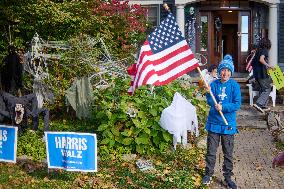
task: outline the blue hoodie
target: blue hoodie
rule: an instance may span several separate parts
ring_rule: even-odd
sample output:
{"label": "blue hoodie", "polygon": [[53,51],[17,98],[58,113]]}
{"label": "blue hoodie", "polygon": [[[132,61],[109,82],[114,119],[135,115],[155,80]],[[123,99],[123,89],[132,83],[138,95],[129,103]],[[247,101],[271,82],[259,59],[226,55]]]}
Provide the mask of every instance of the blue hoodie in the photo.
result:
{"label": "blue hoodie", "polygon": [[210,86],[213,94],[214,95],[217,102],[222,104],[222,111],[229,125],[225,125],[225,124],[221,116],[217,110],[215,109],[215,105],[213,100],[209,93],[206,93],[206,95],[207,101],[210,106],[210,109],[208,119],[206,125],[206,130],[209,131],[216,133],[223,134],[234,134],[238,132],[237,128],[236,117],[237,110],[240,109],[241,103],[241,95],[240,86],[235,80],[231,79],[230,79],[224,83],[222,83],[220,79],[213,81]]}

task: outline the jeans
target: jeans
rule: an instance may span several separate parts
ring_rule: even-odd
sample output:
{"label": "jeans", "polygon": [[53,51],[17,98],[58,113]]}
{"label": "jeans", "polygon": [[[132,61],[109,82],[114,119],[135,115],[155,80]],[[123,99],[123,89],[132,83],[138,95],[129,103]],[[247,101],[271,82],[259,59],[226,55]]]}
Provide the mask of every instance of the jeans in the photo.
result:
{"label": "jeans", "polygon": [[270,77],[268,78],[262,79],[258,79],[256,80],[259,85],[259,92],[260,94],[256,102],[257,105],[261,107],[262,107],[266,106],[268,101],[271,90],[271,85],[272,81]]}
{"label": "jeans", "polygon": [[209,131],[207,138],[207,146],[206,163],[205,174],[209,176],[212,176],[214,172],[214,169],[216,161],[216,154],[219,144],[221,138],[221,140],[222,149],[224,157],[223,168],[223,174],[225,178],[231,177],[233,174],[232,169],[233,171],[233,157],[234,139],[234,135],[229,135],[214,133]]}

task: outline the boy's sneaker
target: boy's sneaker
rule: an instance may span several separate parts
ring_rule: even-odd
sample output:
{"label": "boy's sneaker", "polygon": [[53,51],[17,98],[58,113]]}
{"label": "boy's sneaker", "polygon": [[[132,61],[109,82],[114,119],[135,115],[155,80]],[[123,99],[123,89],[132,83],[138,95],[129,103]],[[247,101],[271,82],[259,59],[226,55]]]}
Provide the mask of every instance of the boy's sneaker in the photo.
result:
{"label": "boy's sneaker", "polygon": [[202,180],[202,184],[207,185],[209,185],[212,181],[212,177],[211,177],[207,175],[205,175]]}
{"label": "boy's sneaker", "polygon": [[237,189],[237,186],[234,181],[230,178],[225,178],[225,182],[227,185],[229,189]]}
{"label": "boy's sneaker", "polygon": [[262,113],[266,113],[265,112],[261,107],[256,104],[253,104],[253,107],[257,110]]}

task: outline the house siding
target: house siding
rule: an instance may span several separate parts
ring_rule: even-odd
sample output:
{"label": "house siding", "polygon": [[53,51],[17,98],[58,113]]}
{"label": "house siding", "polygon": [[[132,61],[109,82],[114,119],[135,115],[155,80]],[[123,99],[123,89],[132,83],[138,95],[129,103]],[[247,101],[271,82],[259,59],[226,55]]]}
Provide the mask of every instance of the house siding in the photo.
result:
{"label": "house siding", "polygon": [[280,2],[278,12],[279,17],[278,24],[279,22],[278,35],[279,42],[278,45],[278,63],[282,70],[283,72],[284,70],[284,0],[280,0]]}

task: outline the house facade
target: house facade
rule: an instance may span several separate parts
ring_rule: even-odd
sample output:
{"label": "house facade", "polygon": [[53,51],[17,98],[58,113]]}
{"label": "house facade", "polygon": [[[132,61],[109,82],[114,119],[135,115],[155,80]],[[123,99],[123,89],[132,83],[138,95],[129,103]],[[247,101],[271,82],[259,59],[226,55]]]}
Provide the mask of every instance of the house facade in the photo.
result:
{"label": "house facade", "polygon": [[261,38],[267,37],[271,40],[272,46],[269,52],[269,62],[273,65],[279,65],[284,72],[284,0],[251,0],[253,1],[243,0],[191,0],[130,0],[129,4],[140,4],[148,9],[148,19],[154,26],[159,24],[161,20],[165,17],[167,13],[163,7],[163,3],[167,3],[173,13],[176,17],[178,23],[193,52],[201,54],[205,57],[208,62],[207,66],[214,64],[218,64],[225,54],[231,54],[234,59],[236,72],[245,73],[246,61],[246,57],[249,55],[253,45],[258,43]]}

